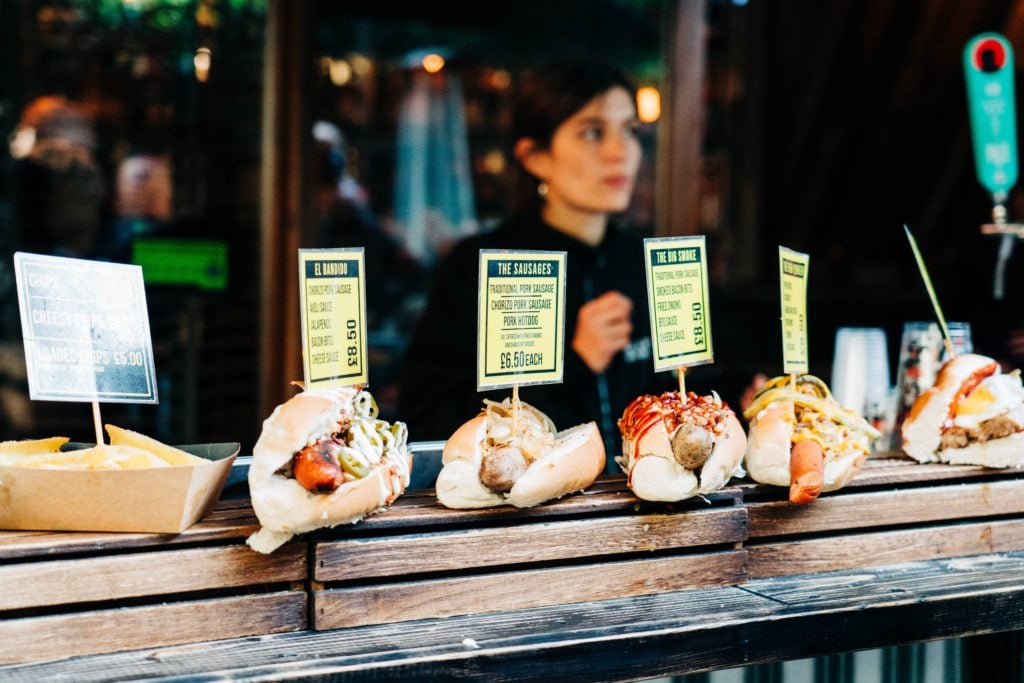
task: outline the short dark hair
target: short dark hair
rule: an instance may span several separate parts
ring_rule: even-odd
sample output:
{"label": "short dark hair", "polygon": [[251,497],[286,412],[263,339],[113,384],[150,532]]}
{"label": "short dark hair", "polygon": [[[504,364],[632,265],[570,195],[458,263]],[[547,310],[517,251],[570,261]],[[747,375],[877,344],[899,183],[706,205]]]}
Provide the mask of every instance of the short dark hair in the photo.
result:
{"label": "short dark hair", "polygon": [[[610,63],[597,61],[573,61],[552,63],[524,71],[518,83],[513,114],[513,145],[522,138],[532,139],[541,149],[547,149],[556,130],[594,98],[616,87],[624,88],[635,101],[636,86],[622,70]],[[515,215],[538,215],[540,208],[540,201],[537,195],[537,180],[517,162],[511,165],[511,209]]]}

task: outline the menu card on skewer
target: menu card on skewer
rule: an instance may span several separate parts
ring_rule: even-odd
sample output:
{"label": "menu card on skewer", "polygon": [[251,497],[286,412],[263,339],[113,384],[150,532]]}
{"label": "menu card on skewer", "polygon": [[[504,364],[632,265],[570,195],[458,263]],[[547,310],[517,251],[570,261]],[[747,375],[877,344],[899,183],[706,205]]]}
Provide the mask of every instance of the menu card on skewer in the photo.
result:
{"label": "menu card on skewer", "polygon": [[41,255],[20,252],[13,255],[30,393],[32,400],[84,402],[158,403],[152,346],[142,271],[138,266]]}
{"label": "menu card on skewer", "polygon": [[792,375],[806,374],[809,370],[807,326],[807,283],[809,263],[809,255],[779,246],[779,264],[783,343],[784,373]]}
{"label": "menu card on skewer", "polygon": [[302,249],[298,250],[300,305],[305,388],[346,386],[367,383],[366,321],[364,249],[360,248]]}
{"label": "menu card on skewer", "polygon": [[645,265],[647,282],[648,304],[652,334],[655,371],[670,370],[714,362],[711,337],[705,236],[691,236],[687,237],[654,238],[644,239]]}
{"label": "menu card on skewer", "polygon": [[481,250],[479,264],[477,385],[479,391],[535,384],[558,383],[562,381],[564,366],[564,316],[566,252]]}

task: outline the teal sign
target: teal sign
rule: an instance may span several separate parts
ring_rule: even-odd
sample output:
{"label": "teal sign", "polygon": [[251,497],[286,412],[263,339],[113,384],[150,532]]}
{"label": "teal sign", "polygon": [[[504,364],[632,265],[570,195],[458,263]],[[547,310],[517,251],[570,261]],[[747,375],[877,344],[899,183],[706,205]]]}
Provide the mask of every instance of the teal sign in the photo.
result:
{"label": "teal sign", "polygon": [[974,37],[968,43],[963,53],[976,171],[980,183],[993,195],[1005,195],[1017,183],[1018,165],[1014,89],[1014,63],[1012,46],[1004,36],[994,33],[985,33]]}

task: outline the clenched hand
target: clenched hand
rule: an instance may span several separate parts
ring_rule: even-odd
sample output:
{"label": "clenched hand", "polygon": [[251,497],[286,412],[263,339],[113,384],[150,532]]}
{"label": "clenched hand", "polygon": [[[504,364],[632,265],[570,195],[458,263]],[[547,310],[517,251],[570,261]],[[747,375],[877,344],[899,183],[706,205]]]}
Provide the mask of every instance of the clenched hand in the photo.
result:
{"label": "clenched hand", "polygon": [[631,299],[616,291],[610,291],[584,304],[579,311],[575,333],[571,347],[594,373],[602,373],[607,368],[615,354],[624,349],[630,342],[632,330],[630,315],[633,305]]}

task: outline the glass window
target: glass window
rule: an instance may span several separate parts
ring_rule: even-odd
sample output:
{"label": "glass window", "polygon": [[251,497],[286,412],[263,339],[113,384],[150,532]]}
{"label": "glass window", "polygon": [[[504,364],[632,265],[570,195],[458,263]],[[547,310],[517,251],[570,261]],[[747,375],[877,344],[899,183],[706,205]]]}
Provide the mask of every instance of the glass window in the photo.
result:
{"label": "glass window", "polygon": [[419,6],[393,2],[362,4],[319,3],[313,13],[314,45],[311,108],[315,189],[313,196],[316,227],[307,239],[318,246],[367,245],[372,388],[386,417],[394,418],[399,362],[423,304],[432,268],[453,242],[464,236],[495,227],[508,210],[506,172],[510,165],[512,96],[521,70],[560,58],[594,58],[616,63],[647,89],[646,111],[653,111],[642,133],[645,161],[625,224],[646,235],[653,231],[656,122],[663,77],[661,35],[667,3],[605,0],[596,2],[522,2],[493,5],[460,2]]}
{"label": "glass window", "polygon": [[104,405],[103,418],[175,443],[215,440],[254,440],[257,385],[258,270],[246,264],[258,263],[261,110],[265,0],[27,0],[0,4],[0,136],[9,143],[0,158],[0,231],[4,252],[0,265],[3,337],[0,360],[0,438],[59,435],[91,440],[91,411],[86,404],[28,402],[11,258],[15,250],[121,261],[144,260],[160,401],[158,406]]}

